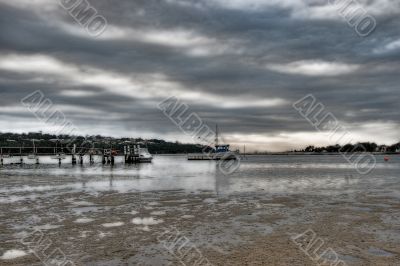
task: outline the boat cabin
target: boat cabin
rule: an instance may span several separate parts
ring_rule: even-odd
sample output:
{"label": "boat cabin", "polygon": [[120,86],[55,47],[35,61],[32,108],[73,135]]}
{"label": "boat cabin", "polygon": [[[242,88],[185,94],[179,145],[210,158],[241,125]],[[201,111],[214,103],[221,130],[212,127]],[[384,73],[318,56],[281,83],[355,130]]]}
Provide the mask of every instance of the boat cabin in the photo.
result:
{"label": "boat cabin", "polygon": [[231,145],[217,145],[215,148],[215,152],[219,153],[222,152],[229,152],[229,146]]}

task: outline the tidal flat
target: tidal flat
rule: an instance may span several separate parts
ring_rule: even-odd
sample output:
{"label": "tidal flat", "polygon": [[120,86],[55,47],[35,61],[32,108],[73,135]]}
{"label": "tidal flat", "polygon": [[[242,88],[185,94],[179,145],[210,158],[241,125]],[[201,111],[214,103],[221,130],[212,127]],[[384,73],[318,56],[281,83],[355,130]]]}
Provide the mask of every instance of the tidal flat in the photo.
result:
{"label": "tidal flat", "polygon": [[[213,265],[331,265],[335,260],[343,265],[400,265],[400,159],[395,157],[388,163],[377,157],[378,163],[372,172],[367,175],[360,174],[341,156],[250,156],[243,158],[240,168],[230,175],[225,175],[219,171],[215,161],[187,162],[185,156],[156,156],[152,164],[134,165],[117,164],[113,166],[92,165],[74,166],[66,163],[60,166],[48,164],[37,165],[4,165],[0,170],[0,265],[53,265],[69,262],[74,265],[191,265],[198,263]],[[306,231],[315,233],[314,240],[318,239],[322,244],[319,249],[314,246],[305,251],[294,239]],[[56,249],[63,256],[49,256]],[[328,255],[327,250],[333,251],[337,258]],[[33,236],[40,233],[40,241]]]}

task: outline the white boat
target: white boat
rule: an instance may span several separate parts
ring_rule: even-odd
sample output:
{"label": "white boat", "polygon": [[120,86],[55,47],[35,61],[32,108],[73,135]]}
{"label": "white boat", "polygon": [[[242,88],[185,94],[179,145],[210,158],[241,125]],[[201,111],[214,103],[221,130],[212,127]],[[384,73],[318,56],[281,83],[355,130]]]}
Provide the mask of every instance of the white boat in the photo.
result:
{"label": "white boat", "polygon": [[50,157],[52,158],[50,159],[56,159],[60,160],[61,158],[61,160],[66,159],[66,157],[65,153],[59,153]]}
{"label": "white boat", "polygon": [[147,148],[143,148],[139,147],[139,162],[143,163],[148,162],[152,162],[153,157],[150,153]]}
{"label": "white boat", "polygon": [[37,157],[37,155],[35,154],[30,154],[26,157],[29,159],[36,159]]}

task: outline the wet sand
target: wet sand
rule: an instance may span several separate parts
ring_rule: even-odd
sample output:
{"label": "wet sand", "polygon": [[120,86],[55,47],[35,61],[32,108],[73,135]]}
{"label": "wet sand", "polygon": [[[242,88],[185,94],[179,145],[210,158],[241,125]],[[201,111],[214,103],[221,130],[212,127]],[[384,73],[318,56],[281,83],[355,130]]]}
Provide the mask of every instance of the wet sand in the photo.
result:
{"label": "wet sand", "polygon": [[[50,240],[78,265],[179,265],[178,261],[160,243],[157,238],[166,228],[175,227],[195,245],[213,265],[316,265],[291,241],[291,236],[302,233],[310,228],[326,241],[326,245],[334,249],[348,265],[400,265],[400,204],[397,199],[377,197],[373,195],[360,195],[355,198],[344,195],[329,197],[309,197],[302,195],[296,195],[266,199],[264,195],[247,195],[223,197],[218,198],[207,192],[188,194],[181,191],[134,193],[100,193],[95,196],[81,193],[42,198],[39,193],[36,199],[1,205],[2,221],[1,229],[3,251],[14,249],[27,250],[18,240],[36,229],[41,229]],[[32,254],[13,260],[0,262],[1,265],[40,265],[40,261]],[[147,218],[152,217],[155,222],[148,225],[132,223],[133,218]],[[383,250],[382,254],[370,250]]]}
{"label": "wet sand", "polygon": [[[204,189],[183,189],[147,191],[119,190],[110,185],[107,189],[98,190],[86,189],[72,189],[68,186],[58,186],[56,192],[52,183],[48,188],[42,179],[27,181],[26,175],[17,182],[15,177],[3,177],[4,186],[0,197],[0,234],[1,240],[0,255],[11,250],[25,251],[27,255],[10,259],[0,259],[0,265],[43,265],[36,255],[29,253],[29,246],[21,242],[37,229],[43,233],[43,238],[51,241],[51,247],[47,251],[58,248],[76,265],[182,265],[182,261],[187,265],[194,265],[194,260],[187,262],[179,256],[180,249],[167,249],[165,233],[175,230],[188,241],[186,247],[194,247],[203,259],[203,266],[208,262],[212,265],[319,265],[303,251],[292,238],[310,229],[323,241],[319,254],[330,248],[336,252],[343,265],[400,265],[400,203],[397,183],[373,186],[374,182],[365,183],[360,190],[360,181],[342,177],[345,184],[337,189],[324,190],[319,193],[309,193],[304,191],[285,193],[273,193],[261,185],[258,190],[227,193]],[[23,180],[26,186],[15,186]]]}

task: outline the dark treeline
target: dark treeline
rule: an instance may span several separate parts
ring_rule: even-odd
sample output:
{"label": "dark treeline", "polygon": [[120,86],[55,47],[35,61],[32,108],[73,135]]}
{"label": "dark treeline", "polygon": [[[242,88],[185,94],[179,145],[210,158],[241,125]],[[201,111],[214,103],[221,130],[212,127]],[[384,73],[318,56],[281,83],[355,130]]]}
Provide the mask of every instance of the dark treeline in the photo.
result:
{"label": "dark treeline", "polygon": [[338,145],[333,145],[325,147],[321,147],[309,146],[302,150],[297,150],[294,152],[315,152],[319,153],[326,152],[330,153],[347,152],[387,152],[389,153],[400,152],[400,143],[397,143],[389,146],[385,145],[379,145],[375,143],[367,142],[363,143],[351,144],[342,145],[344,146]]}
{"label": "dark treeline", "polygon": [[[48,134],[40,132],[20,133],[0,133],[0,147],[25,147],[25,151],[33,148],[33,138],[35,141],[35,147],[55,147],[62,148],[71,147],[75,144],[79,147],[108,148],[116,149],[122,153],[125,145],[139,144],[143,147],[147,147],[152,154],[171,154],[194,153],[199,153],[203,151],[204,146],[195,144],[185,144],[178,142],[168,142],[163,140],[157,139],[127,138],[116,138],[97,135],[87,136],[78,136],[60,135]],[[343,146],[339,145],[333,145],[325,147],[309,146],[301,150],[295,150],[295,152],[310,152],[321,153],[326,152],[330,153],[347,152],[400,152],[400,143],[394,144],[389,146],[368,142],[365,143],[347,144]]]}
{"label": "dark treeline", "polygon": [[143,147],[147,147],[152,154],[167,154],[190,153],[195,153],[202,152],[203,147],[205,146],[193,144],[185,144],[178,142],[169,142],[158,139],[150,139],[146,140],[141,138],[120,138],[106,137],[98,135],[92,136],[77,136],[61,135],[47,134],[40,132],[32,132],[28,133],[19,134],[15,133],[0,133],[0,147],[25,147],[25,151],[33,148],[33,139],[36,147],[58,147],[58,150],[63,149],[67,152],[66,147],[72,147],[73,143],[78,147],[108,148],[112,148],[119,151],[121,155],[125,145],[139,144]]}

